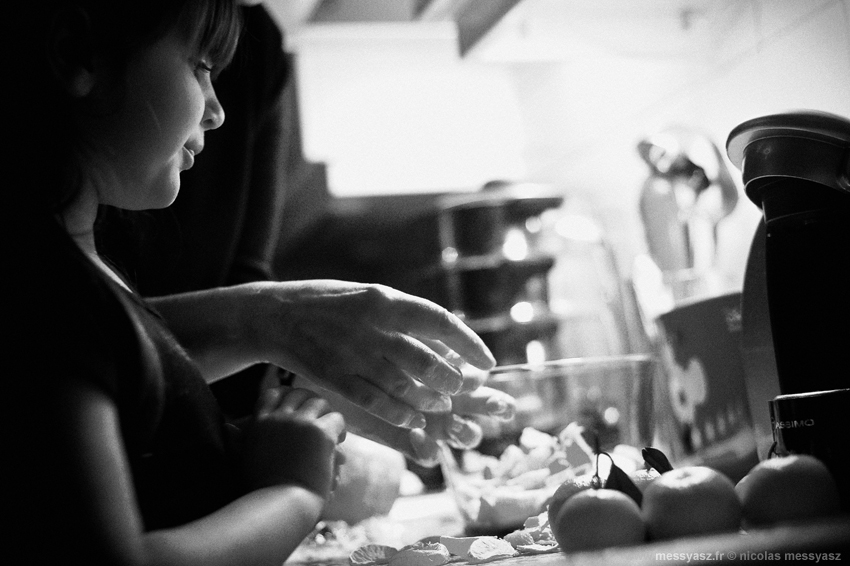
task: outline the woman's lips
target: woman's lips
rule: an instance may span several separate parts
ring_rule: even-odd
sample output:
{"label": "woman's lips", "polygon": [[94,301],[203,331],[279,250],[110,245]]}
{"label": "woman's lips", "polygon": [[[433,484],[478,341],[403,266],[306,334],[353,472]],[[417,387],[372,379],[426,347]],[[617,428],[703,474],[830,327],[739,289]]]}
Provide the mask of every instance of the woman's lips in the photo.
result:
{"label": "woman's lips", "polygon": [[184,146],[183,148],[184,156],[185,156],[184,165],[182,169],[185,170],[191,169],[194,164],[195,152],[188,148]]}

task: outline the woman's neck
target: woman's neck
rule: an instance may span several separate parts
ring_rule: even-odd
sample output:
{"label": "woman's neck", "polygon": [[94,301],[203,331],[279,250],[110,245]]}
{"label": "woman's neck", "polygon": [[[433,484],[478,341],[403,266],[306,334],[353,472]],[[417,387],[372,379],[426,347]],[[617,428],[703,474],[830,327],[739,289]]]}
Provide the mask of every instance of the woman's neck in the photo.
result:
{"label": "woman's neck", "polygon": [[129,291],[127,284],[104,261],[97,252],[94,234],[94,230],[99,204],[95,189],[82,190],[78,197],[61,215],[61,222],[74,242],[93,263],[110,278]]}

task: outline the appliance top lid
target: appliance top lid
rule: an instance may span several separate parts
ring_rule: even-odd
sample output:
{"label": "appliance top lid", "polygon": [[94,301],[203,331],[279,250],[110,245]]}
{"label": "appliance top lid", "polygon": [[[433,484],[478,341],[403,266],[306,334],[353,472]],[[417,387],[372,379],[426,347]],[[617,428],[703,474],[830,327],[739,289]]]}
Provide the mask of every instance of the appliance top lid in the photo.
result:
{"label": "appliance top lid", "polygon": [[740,170],[743,163],[747,146],[753,142],[773,137],[792,137],[809,139],[841,146],[850,146],[850,120],[834,114],[809,110],[800,110],[755,118],[744,122],[732,130],[726,144],[727,154],[732,163]]}

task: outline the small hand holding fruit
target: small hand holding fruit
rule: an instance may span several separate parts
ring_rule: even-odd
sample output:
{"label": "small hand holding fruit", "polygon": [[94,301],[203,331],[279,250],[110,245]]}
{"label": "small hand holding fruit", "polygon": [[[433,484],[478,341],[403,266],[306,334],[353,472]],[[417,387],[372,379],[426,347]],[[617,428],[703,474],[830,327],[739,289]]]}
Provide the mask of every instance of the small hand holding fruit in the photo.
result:
{"label": "small hand holding fruit", "polygon": [[[328,498],[336,487],[339,480],[340,466],[345,462],[345,455],[339,448],[346,435],[344,419],[340,414],[332,410],[328,402],[307,390],[287,387],[265,389],[258,400],[254,417],[246,429],[243,440],[240,468],[244,483],[252,489],[257,489],[289,483],[298,484],[324,499]],[[290,457],[292,453],[302,454],[297,458]]]}

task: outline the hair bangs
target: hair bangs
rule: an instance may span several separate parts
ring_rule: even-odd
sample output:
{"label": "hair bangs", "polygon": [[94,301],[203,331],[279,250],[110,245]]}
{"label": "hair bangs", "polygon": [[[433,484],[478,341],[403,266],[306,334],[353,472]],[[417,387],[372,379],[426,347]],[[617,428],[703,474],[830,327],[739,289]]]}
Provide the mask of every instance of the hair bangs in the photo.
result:
{"label": "hair bangs", "polygon": [[234,0],[189,0],[184,7],[180,16],[179,23],[181,29],[195,46],[198,53],[209,59],[217,73],[229,64],[233,57],[242,31],[242,21],[239,9]]}

